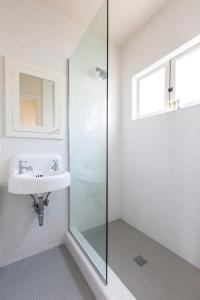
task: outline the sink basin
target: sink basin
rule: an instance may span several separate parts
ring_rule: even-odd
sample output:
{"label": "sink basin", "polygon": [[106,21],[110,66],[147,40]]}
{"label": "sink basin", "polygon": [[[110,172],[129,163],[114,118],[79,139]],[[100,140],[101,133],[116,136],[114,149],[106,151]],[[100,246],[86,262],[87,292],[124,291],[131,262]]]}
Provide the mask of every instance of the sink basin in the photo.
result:
{"label": "sink basin", "polygon": [[[59,156],[51,155],[24,155],[22,156],[17,156],[12,159],[10,163],[10,174],[8,184],[8,192],[15,194],[39,194],[46,193],[66,188],[70,185],[70,173],[62,169],[61,159]],[[20,161],[22,162],[23,172],[19,174],[19,167]],[[56,169],[55,166],[55,161],[56,163]]]}

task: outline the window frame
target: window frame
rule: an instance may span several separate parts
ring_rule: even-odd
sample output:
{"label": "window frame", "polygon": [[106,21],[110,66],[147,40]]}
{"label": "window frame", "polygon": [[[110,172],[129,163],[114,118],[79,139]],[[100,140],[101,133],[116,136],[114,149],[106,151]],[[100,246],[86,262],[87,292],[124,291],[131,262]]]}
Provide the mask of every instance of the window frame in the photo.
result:
{"label": "window frame", "polygon": [[[131,111],[132,115],[132,120],[135,120],[149,117],[176,110],[180,107],[180,109],[195,105],[200,104],[200,101],[191,102],[186,105],[175,107],[171,107],[171,102],[178,100],[175,97],[175,69],[176,61],[181,57],[186,55],[191,52],[196,48],[200,47],[200,34],[194,38],[161,59],[143,70],[135,75],[132,76],[132,107]],[[144,78],[155,72],[165,66],[166,70],[165,99],[165,108],[161,111],[143,115],[140,116],[139,111],[139,96],[138,98],[139,90],[139,81]],[[173,90],[169,91],[172,86]]]}

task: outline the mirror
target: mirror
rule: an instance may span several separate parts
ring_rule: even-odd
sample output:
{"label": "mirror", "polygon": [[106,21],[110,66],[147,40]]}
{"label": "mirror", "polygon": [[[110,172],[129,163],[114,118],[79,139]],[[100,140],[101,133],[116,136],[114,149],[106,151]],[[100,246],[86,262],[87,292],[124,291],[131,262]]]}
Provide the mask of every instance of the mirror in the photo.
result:
{"label": "mirror", "polygon": [[[61,101],[61,94],[64,89],[64,82],[59,74],[53,74],[49,72],[38,70],[40,69],[29,65],[25,65],[14,60],[8,59],[6,58],[5,66],[6,84],[6,136],[23,137],[49,138],[64,139],[64,107],[65,103]],[[63,84],[63,88],[61,91],[61,84]]]}
{"label": "mirror", "polygon": [[54,127],[55,125],[55,82],[47,80],[26,74],[20,73],[20,100],[19,98],[20,104],[20,124],[27,126],[42,126],[49,127],[47,126]]}

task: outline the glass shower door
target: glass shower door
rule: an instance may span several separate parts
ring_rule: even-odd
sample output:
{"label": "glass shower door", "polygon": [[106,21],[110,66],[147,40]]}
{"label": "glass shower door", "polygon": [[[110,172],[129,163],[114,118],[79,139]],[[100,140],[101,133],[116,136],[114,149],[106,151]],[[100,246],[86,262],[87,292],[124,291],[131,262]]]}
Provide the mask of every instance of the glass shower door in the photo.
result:
{"label": "glass shower door", "polygon": [[71,178],[69,214],[69,227],[70,231],[102,278],[107,282],[107,99],[108,81],[107,77],[108,53],[108,9],[107,0],[104,1],[95,18],[72,55],[69,62],[69,131],[70,153],[70,166]]}

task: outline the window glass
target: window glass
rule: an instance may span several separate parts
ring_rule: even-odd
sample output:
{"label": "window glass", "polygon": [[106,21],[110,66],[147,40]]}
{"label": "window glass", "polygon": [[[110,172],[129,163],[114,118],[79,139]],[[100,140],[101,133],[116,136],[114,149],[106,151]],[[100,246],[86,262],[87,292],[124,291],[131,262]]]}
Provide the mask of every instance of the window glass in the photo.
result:
{"label": "window glass", "polygon": [[139,100],[138,107],[138,116],[142,116],[150,114],[164,110],[165,106],[165,81],[166,83],[165,76],[165,69],[164,67],[142,78],[138,81],[138,91],[139,95],[138,100]]}
{"label": "window glass", "polygon": [[184,106],[195,102],[200,101],[200,47],[196,48],[195,48],[191,51],[175,59],[175,99],[179,99],[180,101],[180,106]]}

